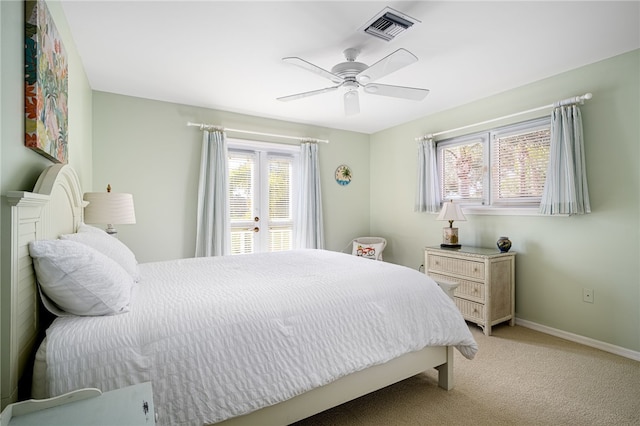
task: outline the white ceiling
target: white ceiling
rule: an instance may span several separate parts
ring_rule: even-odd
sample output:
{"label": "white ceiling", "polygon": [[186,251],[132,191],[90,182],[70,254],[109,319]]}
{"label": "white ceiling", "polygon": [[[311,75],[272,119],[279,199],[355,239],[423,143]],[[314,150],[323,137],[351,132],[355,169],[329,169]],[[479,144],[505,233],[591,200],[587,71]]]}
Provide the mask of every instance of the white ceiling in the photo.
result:
{"label": "white ceiling", "polygon": [[[640,47],[640,1],[556,2],[365,1],[138,1],[62,0],[63,8],[92,89],[96,90],[340,129],[371,133],[626,52]],[[331,81],[282,61],[282,57],[297,56],[328,70],[337,63],[344,61],[343,50],[352,47],[359,48],[361,53],[357,60],[370,65],[399,48],[405,48],[418,57],[419,61],[380,79],[379,83],[426,88],[432,90],[424,100],[418,102],[360,93],[361,114],[344,116],[341,92],[336,91],[289,102],[277,101],[277,97],[333,86]],[[421,21],[390,43],[357,31],[386,5]]]}

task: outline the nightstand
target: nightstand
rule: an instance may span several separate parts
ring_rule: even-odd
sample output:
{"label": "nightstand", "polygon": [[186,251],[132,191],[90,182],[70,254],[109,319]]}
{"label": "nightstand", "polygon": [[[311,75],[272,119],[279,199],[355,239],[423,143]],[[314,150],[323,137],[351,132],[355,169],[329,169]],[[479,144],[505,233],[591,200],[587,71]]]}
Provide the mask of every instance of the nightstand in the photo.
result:
{"label": "nightstand", "polygon": [[11,426],[42,425],[54,426],[59,425],[81,425],[85,426],[96,425],[128,425],[151,426],[155,425],[155,410],[153,402],[153,395],[151,383],[148,382],[102,393],[97,389],[82,389],[52,398],[43,400],[31,400],[12,404],[6,407],[1,416],[1,424]]}
{"label": "nightstand", "polygon": [[515,319],[515,252],[502,253],[497,249],[464,246],[459,249],[447,249],[439,247],[425,247],[425,272],[436,281],[455,282],[459,284],[454,292],[454,301],[466,320],[477,324],[482,327],[487,336],[491,335],[491,326],[507,321],[513,327]]}

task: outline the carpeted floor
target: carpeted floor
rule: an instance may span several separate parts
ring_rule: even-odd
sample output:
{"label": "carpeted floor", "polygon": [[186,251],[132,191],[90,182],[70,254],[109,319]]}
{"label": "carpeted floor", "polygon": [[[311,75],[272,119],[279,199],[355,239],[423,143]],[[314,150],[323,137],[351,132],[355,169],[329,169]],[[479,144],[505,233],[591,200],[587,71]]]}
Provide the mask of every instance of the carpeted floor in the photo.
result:
{"label": "carpeted floor", "polygon": [[299,422],[295,426],[459,425],[640,425],[640,362],[628,359],[519,326],[500,325],[494,328],[492,337],[485,336],[477,326],[469,325],[479,346],[479,351],[474,360],[467,360],[455,351],[454,372],[455,388],[448,392],[437,387],[437,376],[435,370],[427,372]]}

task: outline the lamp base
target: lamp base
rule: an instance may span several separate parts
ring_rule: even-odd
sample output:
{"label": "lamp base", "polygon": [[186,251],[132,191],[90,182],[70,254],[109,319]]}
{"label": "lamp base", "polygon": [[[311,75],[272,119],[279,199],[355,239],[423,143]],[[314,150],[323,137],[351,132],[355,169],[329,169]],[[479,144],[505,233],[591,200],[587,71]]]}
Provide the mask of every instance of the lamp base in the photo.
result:
{"label": "lamp base", "polygon": [[117,230],[113,226],[112,224],[108,224],[106,229],[105,230],[106,233],[117,238]]}
{"label": "lamp base", "polygon": [[460,248],[461,246],[459,243],[458,232],[458,228],[450,227],[444,227],[443,230],[443,237],[441,247],[452,248]]}
{"label": "lamp base", "polygon": [[461,248],[461,244],[445,244],[443,243],[439,246],[442,248],[448,248],[452,249],[457,248]]}

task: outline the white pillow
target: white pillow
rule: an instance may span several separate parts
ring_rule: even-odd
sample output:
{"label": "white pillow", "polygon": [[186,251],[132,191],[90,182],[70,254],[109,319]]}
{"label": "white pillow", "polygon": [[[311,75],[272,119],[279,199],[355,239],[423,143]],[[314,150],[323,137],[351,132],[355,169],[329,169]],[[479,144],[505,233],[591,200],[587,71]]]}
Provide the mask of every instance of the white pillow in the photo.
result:
{"label": "white pillow", "polygon": [[[61,235],[60,239],[65,240],[69,240],[84,244],[100,252],[115,261],[127,271],[136,282],[140,279],[138,263],[134,254],[128,247],[117,238],[110,235],[103,231],[97,230],[100,232],[82,232],[71,234]],[[93,228],[88,226],[85,225],[86,228]]]}
{"label": "white pillow", "polygon": [[384,243],[367,243],[367,244],[354,241],[353,243],[352,254],[358,256],[364,257],[370,259],[377,259],[378,255],[380,254],[384,247]]}
{"label": "white pillow", "polygon": [[103,254],[85,245],[73,241],[59,240],[43,240],[29,242],[29,251],[32,258],[37,279],[43,293],[63,311],[76,315],[87,316],[110,315],[128,312],[133,284],[133,279],[121,266]]}
{"label": "white pillow", "polygon": [[81,222],[78,227],[77,232],[86,232],[102,234],[106,234],[106,231],[102,229],[92,226],[88,225],[83,222]]}

